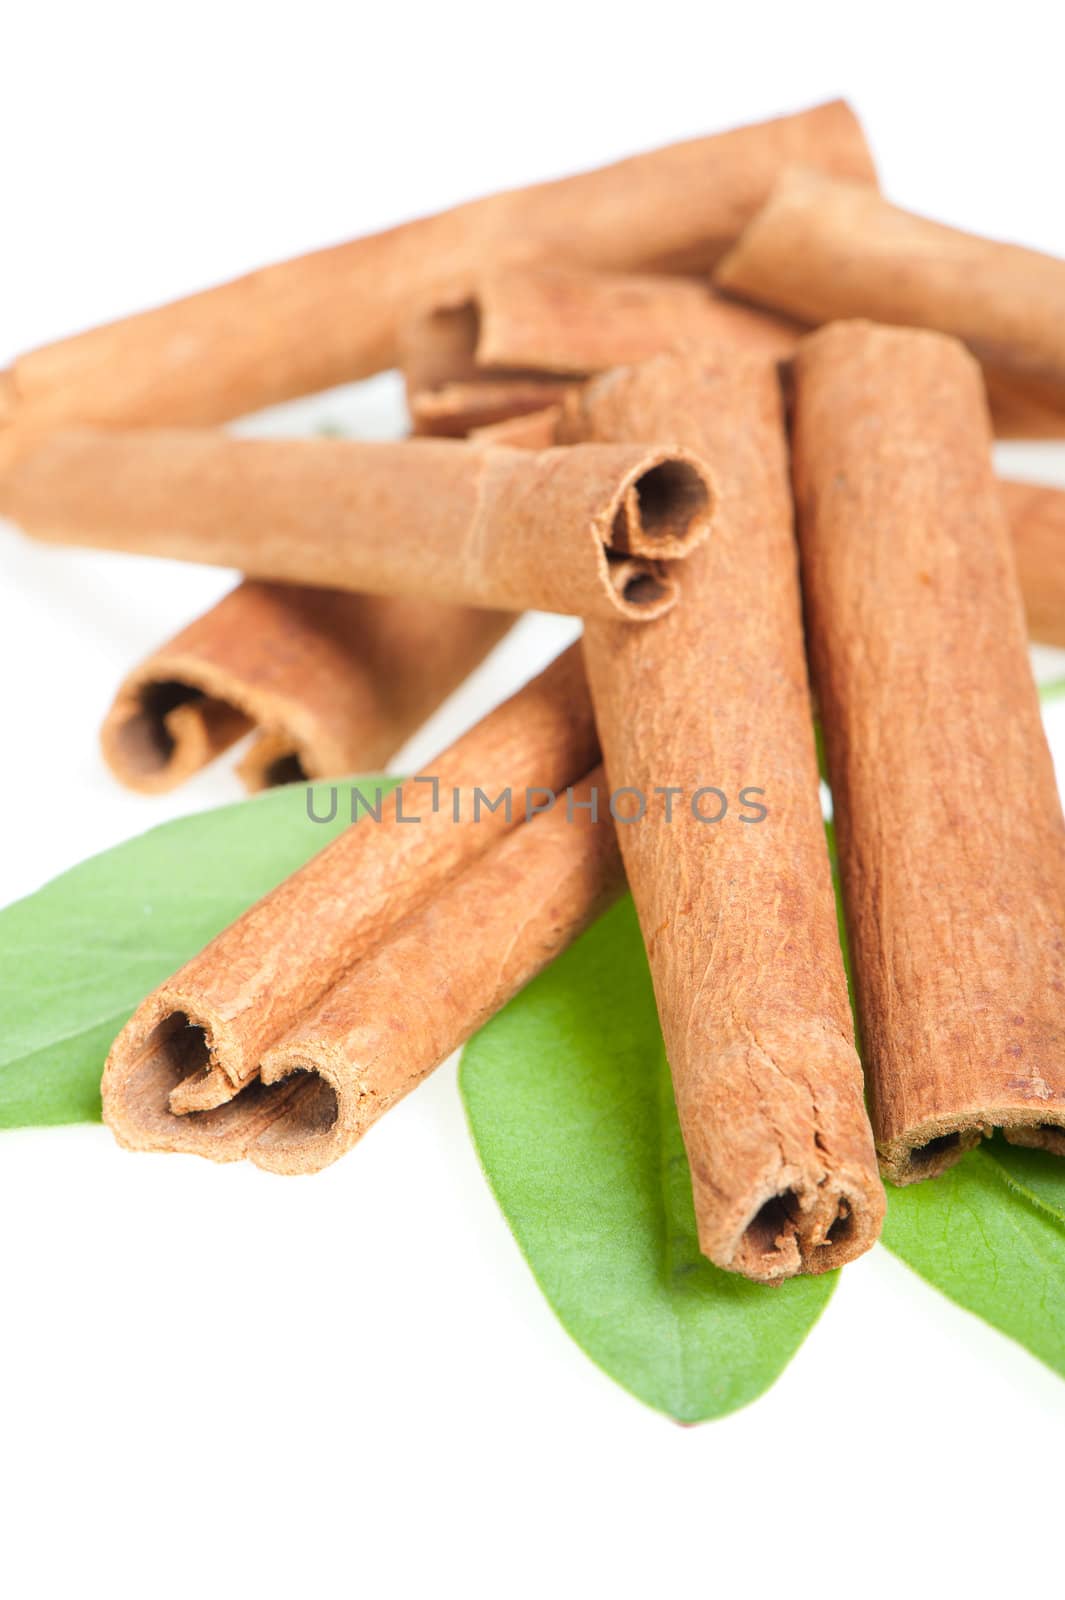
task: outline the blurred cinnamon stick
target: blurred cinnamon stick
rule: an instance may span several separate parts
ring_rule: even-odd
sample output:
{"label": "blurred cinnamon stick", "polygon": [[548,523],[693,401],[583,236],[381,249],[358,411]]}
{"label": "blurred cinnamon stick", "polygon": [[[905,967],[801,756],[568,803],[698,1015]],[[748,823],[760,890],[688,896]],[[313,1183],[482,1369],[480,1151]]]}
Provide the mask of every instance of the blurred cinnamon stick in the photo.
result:
{"label": "blurred cinnamon stick", "polygon": [[531,452],[433,440],[369,443],[346,440],[237,438],[210,429],[115,432],[74,429],[40,437],[12,434],[0,480],[0,510],[40,539],[235,567],[253,577],[515,611],[537,608],[583,615],[601,612],[647,621],[668,609],[676,595],[667,568],[706,535],[713,495],[706,474],[692,456],[651,447],[599,446]]}
{"label": "blurred cinnamon stick", "polygon": [[[263,1054],[297,1028],[348,970],[386,939],[397,925],[524,820],[529,789],[558,791],[588,773],[599,757],[593,718],[578,649],[574,647],[438,757],[427,772],[381,801],[380,819],[367,815],[245,914],[143,1002],[114,1044],[103,1078],[104,1116],[120,1141],[133,1148],[192,1150],[219,1160],[238,1159],[298,1093],[306,1116],[321,1102],[335,1106],[331,1093],[305,1077],[268,1092],[257,1081]],[[489,807],[509,787],[513,804]]]}
{"label": "blurred cinnamon stick", "polygon": [[474,296],[458,305],[439,305],[421,314],[402,332],[401,357],[412,418],[418,432],[457,435],[492,422],[542,408],[559,399],[578,380],[612,366],[636,362],[681,344],[712,345],[785,356],[793,350],[799,330],[784,320],[727,300],[699,280],[601,273],[544,266],[516,266],[485,273],[479,278]]}
{"label": "blurred cinnamon stick", "polygon": [[636,156],[599,170],[474,201],[451,211],[263,269],[227,284],[27,353],[0,377],[0,416],[17,423],[51,427],[67,423],[162,425],[216,423],[286,399],[356,379],[396,364],[398,328],[422,303],[467,292],[478,272],[508,260],[545,259],[620,270],[706,272],[765,198],[778,171],[798,162],[874,182],[876,173],[861,129],[849,106],[837,100],[802,112]]}
{"label": "blurred cinnamon stick", "polygon": [[408,406],[413,434],[425,437],[462,438],[545,409],[561,400],[576,381],[529,374],[517,376],[488,376],[446,382],[436,389],[423,389],[409,394]]}
{"label": "blurred cinnamon stick", "polygon": [[802,341],[796,358],[794,462],[811,667],[821,709],[835,811],[843,890],[877,1144],[887,1176],[902,1184],[937,1174],[997,1126],[1013,1141],[1065,1153],[1065,828],[1027,653],[1021,601],[1005,520],[990,463],[990,434],[980,371],[957,342],[939,335],[856,323],[835,324]]}
{"label": "blurred cinnamon stick", "polygon": [[570,403],[562,424],[566,436],[602,440],[669,437],[685,441],[713,462],[721,493],[713,540],[684,564],[681,604],[651,630],[630,630],[599,621],[585,627],[585,657],[610,784],[648,798],[676,785],[675,811],[619,826],[621,850],[643,929],[692,1177],[700,1247],[717,1264],[763,1282],[831,1269],[869,1249],[879,1232],[884,1206],[855,1047],[824,831],[802,633],[782,402],[775,367],[767,360],[671,355],[594,380]]}
{"label": "blurred cinnamon stick", "polygon": [[1065,649],[1065,490],[1013,480],[1000,480],[999,487],[1012,537],[1014,554],[1030,635],[1039,642]]}
{"label": "blurred cinnamon stick", "polygon": [[959,337],[983,364],[998,432],[1006,435],[1060,437],[1065,435],[1065,261],[1025,248],[972,235],[890,206],[870,185],[806,170],[791,170],[782,174],[765,204],[715,271],[718,286],[811,324],[851,317],[940,330]]}
{"label": "blurred cinnamon stick", "polygon": [[253,727],[258,733],[237,771],[254,792],[277,783],[378,770],[501,638],[514,619],[508,614],[472,608],[448,608],[429,601],[375,597],[247,580],[135,668],[122,684],[100,731],[104,754],[115,775],[131,788],[154,794],[179,785]]}

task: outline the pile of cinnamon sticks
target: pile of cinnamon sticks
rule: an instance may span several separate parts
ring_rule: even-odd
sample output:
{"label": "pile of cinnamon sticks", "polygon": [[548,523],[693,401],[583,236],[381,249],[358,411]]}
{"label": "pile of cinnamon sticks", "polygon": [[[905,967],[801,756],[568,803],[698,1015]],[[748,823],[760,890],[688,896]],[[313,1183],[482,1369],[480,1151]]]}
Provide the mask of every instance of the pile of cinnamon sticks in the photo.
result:
{"label": "pile of cinnamon sticks", "polygon": [[[103,726],[104,753],[120,780],[149,792],[176,785],[253,730],[240,770],[248,787],[378,769],[529,607],[581,616],[584,638],[399,789],[361,802],[365,815],[147,997],[114,1044],[103,1076],[104,1115],[121,1143],[308,1173],[336,1159],[630,885],[640,916],[691,1170],[701,1248],[713,1262],[762,1282],[839,1266],[874,1243],[885,1211],[880,1172],[898,1184],[936,1176],[991,1131],[1065,1155],[1065,827],[1028,658],[1027,637],[1065,646],[1065,492],[994,479],[991,434],[1065,439],[1065,263],[913,217],[883,200],[863,132],[846,104],[834,103],[461,208],[297,260],[21,357],[0,379],[0,510],[37,538],[234,566],[247,576],[229,596],[129,673]],[[406,377],[413,437],[397,443],[235,437],[217,426],[248,411],[400,364]],[[864,1074],[855,1041],[819,788],[814,706],[827,757]]]}

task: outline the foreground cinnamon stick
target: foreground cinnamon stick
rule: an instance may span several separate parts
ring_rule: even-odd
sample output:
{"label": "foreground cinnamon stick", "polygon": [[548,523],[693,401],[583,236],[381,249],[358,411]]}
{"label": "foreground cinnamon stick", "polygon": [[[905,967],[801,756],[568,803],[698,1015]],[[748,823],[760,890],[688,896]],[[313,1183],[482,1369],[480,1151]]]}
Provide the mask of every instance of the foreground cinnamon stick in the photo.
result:
{"label": "foreground cinnamon stick", "polygon": [[292,397],[365,376],[396,364],[398,328],[419,305],[443,295],[462,294],[485,267],[508,260],[545,258],[620,270],[706,271],[759,207],[782,166],[801,163],[872,181],[876,177],[862,131],[850,108],[838,100],[804,112],[640,155],[593,172],[475,201],[452,211],[254,272],[229,284],[23,355],[0,380],[0,418],[47,427],[70,422],[153,425],[219,422]]}
{"label": "foreground cinnamon stick", "polygon": [[870,185],[801,170],[784,172],[764,206],[717,269],[716,282],[722,287],[812,324],[850,317],[943,330],[963,340],[984,365],[993,402],[998,401],[999,431],[1029,436],[1065,434],[1065,261],[1024,248],[974,236],[890,206]]}
{"label": "foreground cinnamon stick", "polygon": [[997,1126],[1013,1141],[1065,1152],[1065,827],[1027,655],[1020,594],[990,460],[990,436],[979,370],[956,341],[929,333],[847,323],[828,327],[800,344],[795,367],[795,473],[811,666],[821,709],[839,844],[841,875],[878,1148],[887,1175],[901,1184],[938,1173]]}
{"label": "foreground cinnamon stick", "polygon": [[799,330],[791,323],[724,299],[703,282],[690,279],[598,273],[544,266],[517,266],[486,273],[478,281],[475,294],[463,303],[437,306],[417,317],[403,334],[401,357],[412,416],[419,432],[455,434],[545,406],[560,398],[575,381],[612,366],[632,363],[683,344],[737,348],[782,357],[793,351]]}
{"label": "foreground cinnamon stick", "polygon": [[364,443],[346,440],[237,438],[207,429],[112,432],[73,429],[42,437],[12,436],[0,478],[0,510],[37,538],[236,567],[252,576],[382,594],[412,595],[493,609],[615,614],[646,621],[667,611],[676,595],[666,568],[707,534],[713,496],[708,476],[690,454],[644,446],[588,446],[537,453],[432,440]]}
{"label": "foreground cinnamon stick", "polygon": [[398,926],[386,942],[354,966],[286,1036],[264,1054],[261,1082],[288,1090],[282,1113],[263,1131],[256,1123],[246,1144],[227,1143],[227,1154],[247,1156],[260,1167],[280,1173],[314,1172],[344,1154],[378,1118],[429,1074],[581,933],[622,890],[624,877],[600,767],[570,789],[564,802],[522,824]]}
{"label": "foreground cinnamon stick", "polygon": [[645,938],[692,1176],[700,1247],[715,1263],[763,1282],[836,1267],[871,1247],[885,1211],[854,1042],[823,823],[803,645],[781,396],[774,366],[766,361],[672,355],[593,381],[570,408],[563,425],[569,436],[600,439],[676,437],[706,453],[719,479],[720,503],[713,542],[686,562],[678,610],[648,631],[595,623],[585,629],[585,656],[609,780],[659,806],[673,785],[674,808],[619,827],[621,848]]}
{"label": "foreground cinnamon stick", "polygon": [[1014,554],[1030,635],[1039,642],[1065,649],[1065,490],[1012,480],[1000,480],[999,487],[1012,538]]}
{"label": "foreground cinnamon stick", "polygon": [[512,623],[511,615],[474,608],[447,608],[428,601],[375,597],[247,580],[139,665],[124,681],[100,731],[105,758],[120,781],[143,792],[158,793],[180,784],[254,726],[259,733],[237,770],[253,792],[280,782],[378,770],[487,653]]}
{"label": "foreground cinnamon stick", "polygon": [[[440,756],[422,780],[414,779],[384,802],[380,822],[368,815],[252,908],[143,1002],[114,1044],[103,1078],[104,1116],[120,1141],[135,1148],[194,1150],[221,1160],[237,1158],[251,1135],[281,1113],[288,1091],[267,1095],[255,1082],[264,1053],[285,1038],[355,963],[368,954],[390,931],[524,819],[528,789],[558,791],[587,774],[599,756],[594,724],[578,650],[574,647]],[[489,807],[509,787],[512,805]]]}

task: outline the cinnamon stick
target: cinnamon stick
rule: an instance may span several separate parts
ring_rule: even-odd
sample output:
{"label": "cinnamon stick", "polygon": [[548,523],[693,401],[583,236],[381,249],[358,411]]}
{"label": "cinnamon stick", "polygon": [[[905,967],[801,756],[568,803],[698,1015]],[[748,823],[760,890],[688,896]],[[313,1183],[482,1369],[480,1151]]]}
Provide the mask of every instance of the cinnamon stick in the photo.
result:
{"label": "cinnamon stick", "polygon": [[0,413],[17,422],[50,427],[68,423],[165,425],[216,423],[283,400],[369,375],[396,364],[398,329],[419,305],[447,295],[462,296],[485,267],[511,260],[543,258],[619,270],[707,271],[763,200],[780,168],[799,162],[874,182],[875,174],[862,131],[849,107],[839,100],[803,112],[639,155],[593,172],[481,199],[444,213],[261,270],[219,287],[28,353],[0,378]]}
{"label": "cinnamon stick", "polygon": [[1065,435],[1065,262],[1035,251],[971,235],[890,206],[871,186],[806,170],[783,172],[765,205],[717,268],[715,282],[723,288],[812,324],[853,317],[940,330],[959,337],[984,365],[993,402],[997,400],[999,432],[1056,437]]}
{"label": "cinnamon stick", "polygon": [[406,919],[384,943],[356,965],[262,1058],[261,1084],[293,1086],[280,1114],[264,1131],[257,1127],[239,1152],[267,1170],[289,1174],[316,1171],[345,1154],[379,1117],[420,1082],[583,931],[621,891],[624,878],[600,767],[574,786],[564,802],[522,824]]}
{"label": "cinnamon stick", "polygon": [[402,335],[401,356],[412,417],[418,432],[455,434],[545,406],[561,398],[574,381],[612,366],[631,363],[684,343],[757,350],[783,357],[792,351],[799,333],[793,324],[722,298],[701,280],[601,273],[545,266],[516,266],[485,273],[478,281],[475,294],[460,305],[439,305],[418,316]]}
{"label": "cinnamon stick", "polygon": [[886,1175],[902,1184],[937,1174],[996,1127],[1013,1140],[1065,1154],[1065,827],[1027,655],[1021,602],[1007,530],[990,463],[990,434],[980,371],[958,342],[937,334],[854,323],[832,325],[800,343],[795,365],[795,474],[811,667],[821,709],[836,818],[843,892],[877,1143]]}
{"label": "cinnamon stick", "polygon": [[1039,642],[1065,649],[1065,490],[1012,480],[1000,480],[999,487],[1011,532],[1014,554],[1030,635]]}
{"label": "cinnamon stick", "polygon": [[649,620],[669,609],[676,594],[667,567],[707,534],[712,498],[708,477],[694,458],[683,452],[636,446],[599,446],[531,452],[437,440],[366,443],[347,440],[238,438],[209,429],[114,432],[72,429],[41,437],[12,436],[6,469],[0,472],[0,510],[40,539],[231,566],[255,577],[384,594],[408,595],[502,610],[538,609]]}
{"label": "cinnamon stick", "polygon": [[[143,1002],[117,1039],[109,1056],[102,1087],[105,1118],[121,1142],[135,1148],[194,1150],[220,1160],[237,1159],[252,1135],[281,1112],[291,1088],[268,1094],[255,1082],[265,1051],[285,1038],[356,962],[368,955],[396,926],[524,819],[529,790],[537,791],[532,805],[544,804],[542,790],[559,791],[589,772],[599,756],[593,718],[578,650],[575,646],[442,754],[425,773],[380,802],[380,821],[367,814],[221,934]],[[508,787],[513,804],[490,807]]]}
{"label": "cinnamon stick", "polygon": [[470,608],[447,608],[428,601],[375,597],[247,580],[141,663],[124,680],[100,731],[104,755],[116,776],[131,788],[153,794],[176,787],[254,726],[258,734],[237,770],[254,792],[277,783],[378,770],[496,643],[514,619],[508,614]]}
{"label": "cinnamon stick", "polygon": [[562,411],[562,401],[538,410],[517,415],[473,429],[470,436],[472,441],[485,445],[500,445],[537,450],[548,448],[555,442]]}
{"label": "cinnamon stick", "polygon": [[607,367],[638,362],[684,342],[732,347],[779,357],[792,354],[800,330],[782,318],[724,298],[702,280],[601,272],[549,266],[504,267],[480,276],[474,295],[461,306],[440,306],[417,317],[404,335],[405,372],[417,391],[490,373],[543,373],[556,378],[584,378]]}
{"label": "cinnamon stick", "polygon": [[804,658],[782,404],[775,368],[766,360],[670,355],[593,381],[570,405],[562,426],[566,435],[599,440],[678,437],[713,461],[721,495],[713,540],[684,564],[681,605],[651,630],[628,630],[598,620],[585,628],[585,657],[610,784],[648,798],[676,785],[673,811],[619,826],[621,848],[646,943],[692,1176],[700,1247],[717,1264],[763,1282],[836,1267],[871,1247],[885,1211],[853,1036],[819,796],[818,773]]}
{"label": "cinnamon stick", "polygon": [[575,380],[550,378],[530,374],[510,377],[481,377],[444,383],[439,389],[410,392],[408,402],[413,434],[425,437],[462,438],[484,428],[540,411],[562,400]]}

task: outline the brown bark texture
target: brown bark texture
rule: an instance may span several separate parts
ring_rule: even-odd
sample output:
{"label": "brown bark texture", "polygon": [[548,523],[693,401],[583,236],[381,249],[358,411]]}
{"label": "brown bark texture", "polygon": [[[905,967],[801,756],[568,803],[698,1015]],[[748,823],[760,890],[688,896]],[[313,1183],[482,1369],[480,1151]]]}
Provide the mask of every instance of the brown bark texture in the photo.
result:
{"label": "brown bark texture", "polygon": [[997,1127],[1012,1141],[1065,1153],[1065,829],[1027,652],[1022,604],[1008,532],[990,461],[990,431],[980,370],[957,341],[937,334],[853,322],[831,325],[803,341],[795,363],[794,468],[811,669],[822,719],[835,812],[842,885],[876,1142],[886,1174],[900,1184],[935,1175]]}
{"label": "brown bark texture", "polygon": [[884,1205],[855,1046],[824,827],[804,651],[782,402],[775,366],[767,360],[670,355],[592,382],[568,409],[562,428],[571,437],[614,439],[676,436],[705,452],[719,478],[720,503],[712,540],[685,565],[680,606],[650,630],[628,630],[598,622],[585,628],[585,659],[611,788],[631,787],[648,799],[670,785],[680,790],[669,822],[660,809],[617,830],[646,944],[691,1172],[701,1250],[717,1264],[763,1282],[836,1267],[868,1249],[879,1234]]}
{"label": "brown bark texture", "polygon": [[718,286],[813,325],[853,317],[943,331],[963,341],[984,367],[997,432],[1002,436],[1057,437],[1065,436],[1065,262],[1033,250],[976,236],[909,213],[888,203],[869,184],[796,169],[783,173],[766,203],[716,270]]}
{"label": "brown bark texture", "polygon": [[714,495],[706,473],[690,454],[644,446],[593,446],[537,452],[438,440],[363,443],[349,440],[238,438],[214,429],[116,431],[73,429],[50,434],[12,435],[0,479],[0,512],[43,540],[222,565],[262,579],[474,605],[493,610],[541,609],[582,615],[600,612],[645,621],[668,610],[676,598],[669,567],[707,534]]}
{"label": "brown bark texture", "polygon": [[252,728],[257,732],[237,769],[251,792],[285,782],[377,771],[477,665],[514,621],[509,614],[473,608],[444,607],[432,601],[364,596],[332,590],[247,580],[140,663],[124,680],[100,730],[103,752],[113,772],[127,786],[150,794],[177,787]]}

